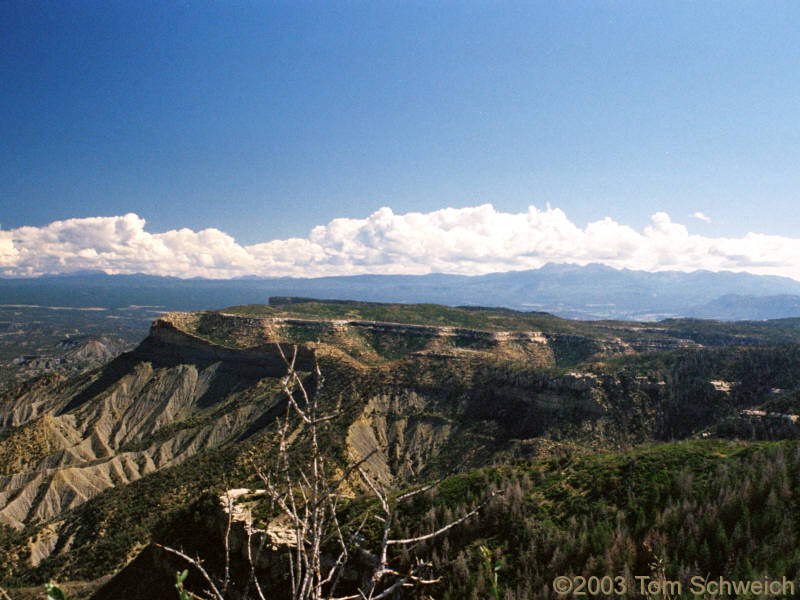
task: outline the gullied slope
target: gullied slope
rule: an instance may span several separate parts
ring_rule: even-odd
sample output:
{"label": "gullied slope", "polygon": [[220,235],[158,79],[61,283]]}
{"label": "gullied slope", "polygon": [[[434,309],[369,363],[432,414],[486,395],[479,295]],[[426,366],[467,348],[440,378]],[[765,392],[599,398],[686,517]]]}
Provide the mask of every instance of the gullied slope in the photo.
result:
{"label": "gullied slope", "polygon": [[[17,455],[6,464],[0,477],[0,522],[18,528],[31,519],[50,520],[65,510],[73,508],[106,488],[135,480],[146,474],[181,461],[203,449],[217,446],[229,440],[255,417],[259,407],[256,403],[237,403],[242,382],[249,377],[259,380],[258,373],[244,373],[221,362],[169,365],[126,356],[117,360],[91,380],[79,382],[76,388],[65,386],[61,397],[50,401],[50,411],[20,427],[0,443],[0,452]],[[18,407],[12,403],[8,414],[21,420]],[[224,412],[219,418],[210,418],[215,410]],[[210,402],[208,390],[213,390],[216,399]],[[20,444],[20,438],[30,441],[27,445]]]}
{"label": "gullied slope", "polygon": [[[179,347],[168,335],[159,336],[160,327],[154,327],[153,335],[134,352],[125,354],[93,373],[71,379],[55,376],[42,378],[7,395],[0,404],[0,422],[7,426],[0,440],[0,524],[20,530],[27,525],[53,520],[110,487],[127,484],[155,471],[181,463],[201,451],[224,445],[240,436],[262,415],[269,411],[276,387],[275,377],[277,366],[274,360],[239,360],[235,353],[220,358],[206,348]],[[33,564],[47,555],[34,548]],[[47,545],[53,546],[54,535],[49,535]]]}

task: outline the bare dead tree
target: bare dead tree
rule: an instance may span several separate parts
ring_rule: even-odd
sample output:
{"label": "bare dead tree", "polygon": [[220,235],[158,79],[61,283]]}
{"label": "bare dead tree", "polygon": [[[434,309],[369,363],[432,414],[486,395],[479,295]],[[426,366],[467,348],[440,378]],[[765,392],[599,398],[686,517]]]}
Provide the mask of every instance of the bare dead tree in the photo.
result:
{"label": "bare dead tree", "polygon": [[[334,476],[335,464],[320,448],[320,433],[323,426],[341,415],[340,407],[329,413],[320,412],[319,399],[324,379],[315,356],[313,371],[315,390],[309,394],[296,367],[297,345],[289,358],[278,343],[278,350],[287,367],[287,375],[280,381],[287,400],[285,413],[277,422],[277,451],[273,466],[267,470],[254,463],[255,471],[264,484],[270,504],[270,513],[288,522],[292,539],[286,546],[291,600],[379,600],[391,597],[398,589],[435,584],[441,579],[430,575],[431,563],[417,557],[402,571],[391,567],[390,548],[411,546],[437,537],[475,515],[499,492],[490,493],[475,508],[429,533],[407,538],[392,538],[391,534],[400,504],[438,486],[446,477],[397,496],[376,478],[370,476],[364,466],[376,450],[360,458],[350,455],[349,464]],[[225,537],[225,577],[216,582],[198,558],[193,558],[178,550],[161,546],[164,550],[178,556],[196,568],[208,586],[203,597],[215,600],[226,600],[230,582],[229,538],[233,505],[228,494],[228,521]],[[343,506],[348,499],[347,486],[354,479],[360,479],[378,502],[381,513],[371,515],[368,511],[342,524]],[[353,548],[373,564],[370,576],[365,577],[355,593],[336,595]],[[256,571],[256,562],[265,542],[262,535],[253,556],[253,528],[247,524],[247,557],[250,567],[250,577],[242,597],[248,599],[251,587],[259,600],[266,600]],[[364,527],[371,517],[382,523],[382,532],[376,553],[365,547]],[[302,431],[303,442],[309,444],[308,449],[298,450],[296,445]]]}

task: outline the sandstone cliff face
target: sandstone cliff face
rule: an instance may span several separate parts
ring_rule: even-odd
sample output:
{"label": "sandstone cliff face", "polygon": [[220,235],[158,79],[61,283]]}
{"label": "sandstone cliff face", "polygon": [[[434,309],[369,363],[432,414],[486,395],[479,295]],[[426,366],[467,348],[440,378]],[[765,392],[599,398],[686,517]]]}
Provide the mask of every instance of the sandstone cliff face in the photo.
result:
{"label": "sandstone cliff face", "polygon": [[548,334],[538,331],[486,331],[455,327],[420,325],[360,320],[318,320],[277,317],[252,317],[214,312],[198,314],[186,313],[171,313],[161,318],[154,327],[154,332],[164,339],[199,347],[214,341],[232,347],[251,350],[262,349],[266,343],[278,342],[292,344],[319,343],[338,348],[366,363],[377,363],[414,354],[430,354],[446,356],[473,355],[510,360],[522,360],[533,366],[553,366],[559,363],[558,354],[560,349],[569,347],[569,352],[583,360],[636,350],[619,340],[600,341],[576,335]]}

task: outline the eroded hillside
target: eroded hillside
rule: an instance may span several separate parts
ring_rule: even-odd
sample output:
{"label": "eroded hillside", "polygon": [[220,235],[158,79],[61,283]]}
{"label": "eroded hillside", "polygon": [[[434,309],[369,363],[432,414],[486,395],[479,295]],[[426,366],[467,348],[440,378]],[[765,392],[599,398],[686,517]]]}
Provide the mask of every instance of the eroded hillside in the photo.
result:
{"label": "eroded hillside", "polygon": [[[800,387],[791,374],[798,357],[772,348],[773,336],[796,336],[795,330],[756,325],[715,327],[690,321],[656,324],[568,321],[540,313],[420,306],[306,302],[266,307],[237,307],[219,312],[171,313],[155,321],[145,342],[98,369],[72,377],[55,374],[35,379],[6,393],[0,401],[0,521],[7,529],[7,541],[0,551],[0,576],[8,581],[33,582],[53,577],[91,580],[114,571],[133,558],[165,515],[177,510],[210,485],[253,478],[250,456],[267,457],[271,451],[274,420],[286,404],[279,385],[285,370],[278,343],[288,356],[297,347],[297,367],[310,372],[316,356],[325,377],[324,401],[344,407],[343,416],[327,434],[331,454],[371,456],[367,467],[378,480],[403,483],[438,476],[469,455],[472,466],[549,456],[554,448],[614,449],[642,442],[738,432],[737,419],[764,421],[769,412],[744,414],[770,402],[786,414],[794,414],[790,391]],[[790,425],[780,435],[794,435]]]}

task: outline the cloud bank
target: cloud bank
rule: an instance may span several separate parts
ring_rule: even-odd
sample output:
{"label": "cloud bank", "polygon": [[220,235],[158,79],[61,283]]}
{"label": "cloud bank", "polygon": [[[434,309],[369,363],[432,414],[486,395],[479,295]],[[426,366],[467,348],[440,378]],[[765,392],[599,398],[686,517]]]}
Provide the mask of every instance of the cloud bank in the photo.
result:
{"label": "cloud bank", "polygon": [[132,213],[123,216],[74,219],[53,222],[45,226],[0,230],[0,275],[25,276],[100,269],[108,273],[142,273],[188,277],[228,278],[247,275],[308,277],[373,273],[396,274],[424,274],[432,272],[471,274],[538,268],[549,262],[582,264],[599,263],[613,267],[646,270],[726,270],[787,276],[800,280],[800,239],[754,233],[738,238],[714,238],[695,235],[661,211],[652,216],[651,223],[640,232],[607,217],[581,228],[572,223],[561,209],[529,207],[526,213],[503,213],[489,205],[397,215],[385,207],[364,219],[339,218],[313,229],[308,237],[269,241],[245,246],[217,228],[194,231],[186,228],[159,233],[146,232],[144,219]]}

